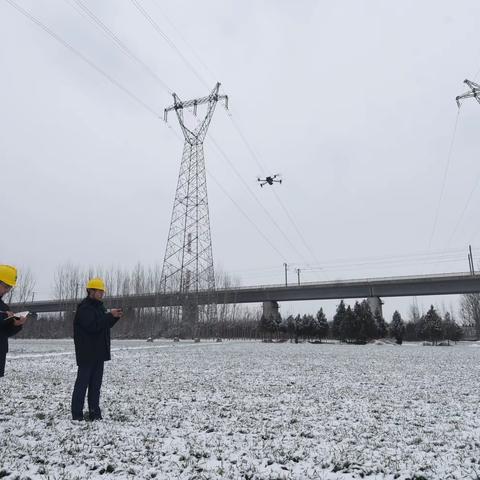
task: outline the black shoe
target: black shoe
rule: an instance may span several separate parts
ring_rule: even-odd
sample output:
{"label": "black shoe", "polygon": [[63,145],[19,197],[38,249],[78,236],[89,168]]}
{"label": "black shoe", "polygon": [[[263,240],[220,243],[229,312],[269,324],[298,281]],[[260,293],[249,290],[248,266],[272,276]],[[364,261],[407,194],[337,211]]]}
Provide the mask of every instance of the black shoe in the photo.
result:
{"label": "black shoe", "polygon": [[81,416],[76,415],[72,415],[72,420],[75,421],[84,421],[83,415]]}
{"label": "black shoe", "polygon": [[86,420],[91,421],[95,421],[102,420],[102,418],[101,414],[98,414],[90,413],[86,416]]}

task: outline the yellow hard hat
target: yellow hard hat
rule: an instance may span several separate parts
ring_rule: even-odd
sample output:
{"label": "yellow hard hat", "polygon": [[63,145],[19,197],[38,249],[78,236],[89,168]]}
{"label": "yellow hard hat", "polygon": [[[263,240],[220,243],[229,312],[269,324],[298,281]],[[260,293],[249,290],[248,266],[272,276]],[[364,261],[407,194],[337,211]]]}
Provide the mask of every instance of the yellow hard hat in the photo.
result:
{"label": "yellow hard hat", "polygon": [[98,278],[93,278],[88,281],[86,288],[89,289],[94,289],[104,291],[106,290],[104,281],[102,279]]}
{"label": "yellow hard hat", "polygon": [[0,281],[11,287],[15,287],[17,280],[17,271],[15,267],[8,265],[0,265]]}

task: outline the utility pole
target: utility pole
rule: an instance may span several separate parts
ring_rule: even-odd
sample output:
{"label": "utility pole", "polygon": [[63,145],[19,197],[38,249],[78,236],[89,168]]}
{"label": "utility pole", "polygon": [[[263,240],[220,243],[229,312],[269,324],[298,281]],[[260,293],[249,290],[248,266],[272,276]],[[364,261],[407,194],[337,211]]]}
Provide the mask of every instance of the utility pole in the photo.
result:
{"label": "utility pole", "polygon": [[473,259],[473,255],[471,245],[469,245],[469,252],[468,256],[470,272],[473,275],[475,275],[474,263]]}
{"label": "utility pole", "polygon": [[289,286],[288,285],[288,275],[287,277],[288,264],[284,262],[283,265],[284,265],[285,275],[285,287]]}
{"label": "utility pole", "polygon": [[298,285],[300,285],[300,272],[301,272],[300,268],[298,268],[296,269],[297,275]]}
{"label": "utility pole", "polygon": [[[217,321],[217,306],[213,298],[215,287],[215,280],[209,214],[205,162],[203,144],[218,101],[223,101],[228,109],[228,96],[219,94],[220,83],[217,83],[209,95],[205,97],[182,101],[174,92],[173,97],[174,101],[173,105],[165,109],[165,122],[169,111],[175,111],[184,137],[184,145],[165,253],[159,291],[163,293],[181,294],[184,301],[182,306],[165,307],[162,311],[168,312],[170,320],[178,336],[182,325],[185,333],[195,335],[198,321]],[[193,108],[193,116],[197,116],[197,108],[206,105],[206,111],[195,127],[186,125],[183,110]],[[212,293],[211,302],[199,308],[197,295],[201,289]]]}

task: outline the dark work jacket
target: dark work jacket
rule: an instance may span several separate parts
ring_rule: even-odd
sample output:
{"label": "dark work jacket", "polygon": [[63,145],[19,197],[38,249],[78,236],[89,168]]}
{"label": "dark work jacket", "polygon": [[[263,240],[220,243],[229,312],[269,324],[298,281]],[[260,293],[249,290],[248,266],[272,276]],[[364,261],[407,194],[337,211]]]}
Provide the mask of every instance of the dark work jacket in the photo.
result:
{"label": "dark work jacket", "polygon": [[[5,357],[8,350],[8,337],[12,336],[19,332],[22,328],[22,326],[15,326],[13,319],[6,320],[8,314],[4,313],[0,313],[0,356]],[[4,303],[0,297],[0,311],[3,312],[9,311],[8,305]]]}
{"label": "dark work jacket", "polygon": [[110,313],[107,313],[105,308],[103,302],[87,297],[78,305],[74,319],[74,340],[77,366],[87,366],[99,362],[111,360],[110,345],[110,328],[119,320]]}

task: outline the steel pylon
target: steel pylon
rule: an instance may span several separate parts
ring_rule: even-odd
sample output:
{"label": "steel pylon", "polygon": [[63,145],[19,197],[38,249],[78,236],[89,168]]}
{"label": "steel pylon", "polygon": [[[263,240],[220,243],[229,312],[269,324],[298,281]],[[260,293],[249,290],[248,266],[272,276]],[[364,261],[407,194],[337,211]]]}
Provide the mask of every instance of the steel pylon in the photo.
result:
{"label": "steel pylon", "polygon": [[[185,140],[175,196],[160,283],[160,292],[183,296],[182,306],[165,308],[162,313],[166,314],[176,335],[197,336],[198,322],[217,322],[217,307],[212,294],[212,301],[206,305],[198,305],[197,292],[202,291],[215,291],[215,280],[209,212],[203,143],[218,101],[222,100],[228,108],[228,97],[219,93],[220,83],[217,83],[209,96],[182,102],[177,95],[173,94],[174,104],[165,109],[165,122],[169,111],[175,110]],[[196,127],[188,128],[184,120],[184,109],[192,109],[195,116],[199,105],[206,105],[206,112],[203,118],[199,118]]]}

